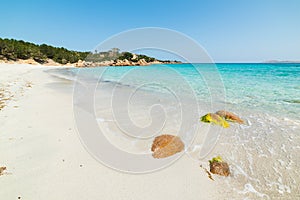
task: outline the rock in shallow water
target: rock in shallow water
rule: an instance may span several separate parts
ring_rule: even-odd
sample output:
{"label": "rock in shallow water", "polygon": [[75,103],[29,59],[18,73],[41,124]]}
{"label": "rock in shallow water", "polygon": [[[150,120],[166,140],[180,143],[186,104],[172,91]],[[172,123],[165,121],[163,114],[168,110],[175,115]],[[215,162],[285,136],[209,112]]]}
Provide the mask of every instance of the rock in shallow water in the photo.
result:
{"label": "rock in shallow water", "polygon": [[153,152],[152,156],[155,158],[163,158],[168,157],[180,152],[184,149],[184,144],[178,136],[168,135],[162,135],[155,138],[152,145],[151,150]]}
{"label": "rock in shallow water", "polygon": [[229,126],[229,125],[223,118],[216,114],[212,113],[209,113],[207,114],[203,116],[202,116],[200,120],[203,122],[209,123],[213,123],[221,126],[225,128],[228,128]]}
{"label": "rock in shallow water", "polygon": [[233,121],[231,122],[236,122],[242,124],[244,123],[244,121],[236,115],[232,113],[227,111],[222,110],[215,113],[226,120]]}
{"label": "rock in shallow water", "polygon": [[216,157],[209,161],[210,165],[210,172],[214,174],[217,174],[223,176],[229,176],[230,173],[229,166],[226,162],[222,161],[222,159],[219,155],[218,157]]}

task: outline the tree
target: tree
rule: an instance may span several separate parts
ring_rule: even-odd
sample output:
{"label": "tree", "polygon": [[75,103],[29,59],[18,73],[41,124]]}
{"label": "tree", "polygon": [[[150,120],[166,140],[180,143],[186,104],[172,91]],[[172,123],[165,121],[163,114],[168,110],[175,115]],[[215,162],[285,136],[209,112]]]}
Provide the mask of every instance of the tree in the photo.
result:
{"label": "tree", "polygon": [[127,60],[131,61],[133,57],[133,54],[129,52],[126,52],[122,53],[122,55],[118,57],[118,59],[123,60],[127,59]]}

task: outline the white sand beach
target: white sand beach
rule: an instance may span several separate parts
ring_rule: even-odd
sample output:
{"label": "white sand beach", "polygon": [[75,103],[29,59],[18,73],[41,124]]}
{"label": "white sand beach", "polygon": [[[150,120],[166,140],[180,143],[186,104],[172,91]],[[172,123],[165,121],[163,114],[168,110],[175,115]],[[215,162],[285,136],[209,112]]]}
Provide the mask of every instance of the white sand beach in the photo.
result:
{"label": "white sand beach", "polygon": [[218,199],[217,185],[223,179],[210,180],[204,170],[199,167],[199,163],[194,162],[185,155],[171,166],[162,170],[153,173],[138,175],[122,173],[106,167],[95,160],[83,147],[78,136],[73,116],[72,101],[72,82],[58,79],[43,71],[54,67],[19,64],[0,64],[0,87],[14,95],[10,100],[5,101],[5,106],[0,112],[0,165],[8,168],[0,178],[0,199],[6,200],[15,199],[28,199],[32,200],[45,199],[143,199],[187,199]]}
{"label": "white sand beach", "polygon": [[0,35],[0,200],[189,200],[255,200],[300,199],[300,42],[299,38],[300,0],[288,1],[154,1],[77,1],[71,4],[67,1],[40,1],[32,3],[25,1],[1,1]]}

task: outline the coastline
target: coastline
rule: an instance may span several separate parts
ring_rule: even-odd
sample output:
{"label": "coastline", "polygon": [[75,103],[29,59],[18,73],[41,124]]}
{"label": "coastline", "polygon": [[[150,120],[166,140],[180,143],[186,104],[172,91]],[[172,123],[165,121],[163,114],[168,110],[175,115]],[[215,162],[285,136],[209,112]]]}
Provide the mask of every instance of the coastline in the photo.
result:
{"label": "coastline", "polygon": [[[139,175],[124,174],[105,167],[91,157],[89,153],[84,149],[77,135],[72,112],[72,90],[71,83],[50,76],[43,70],[58,68],[57,66],[42,66],[19,64],[0,64],[1,81],[8,91],[14,92],[14,88],[23,88],[23,92],[16,92],[21,95],[14,96],[0,112],[1,121],[0,134],[0,166],[7,166],[7,171],[0,179],[0,199],[7,199],[52,199],[118,199],[123,198],[142,199],[210,199],[216,199],[220,194],[215,190],[218,182],[209,180],[206,173],[199,167],[199,163],[193,162],[185,155],[170,167],[154,173]],[[31,87],[25,87],[27,82],[31,82]]]}
{"label": "coastline", "polygon": [[[141,195],[145,199],[224,199],[228,198],[239,199],[247,197],[252,199],[271,198],[289,198],[296,197],[298,190],[295,183],[299,182],[298,158],[300,121],[284,115],[277,116],[267,113],[265,109],[259,110],[253,109],[249,110],[237,106],[241,103],[229,104],[227,108],[239,114],[247,123],[243,125],[231,124],[230,128],[223,131],[219,137],[218,144],[208,157],[221,156],[229,163],[231,175],[227,177],[212,176],[215,181],[210,180],[200,164],[207,169],[206,159],[197,160],[206,131],[211,128],[215,132],[219,131],[218,127],[207,124],[199,123],[201,129],[192,148],[188,149],[186,154],[171,166],[154,173],[139,175],[125,174],[106,167],[98,162],[85,150],[79,138],[73,116],[73,79],[68,76],[64,76],[64,69],[77,70],[73,67],[67,66],[49,66],[21,64],[0,64],[0,73],[1,87],[8,98],[5,102],[5,106],[0,112],[0,167],[7,167],[4,175],[0,176],[0,199],[15,199],[19,196],[23,199],[116,199],[125,198],[140,199]],[[109,119],[110,102],[105,101],[107,94],[101,91],[97,99],[99,112],[97,116],[101,118],[101,126],[113,128],[108,120],[105,124],[105,119]],[[205,104],[201,104],[202,111],[198,114],[204,114],[212,111]],[[117,144],[123,144],[121,140],[112,134],[109,138]],[[95,76],[98,69],[81,69],[92,72]],[[124,93],[128,85],[118,85]],[[115,82],[105,81],[106,86],[112,86]],[[155,92],[155,96],[160,96],[163,104],[164,97]],[[232,80],[232,73],[229,74],[227,81]],[[112,67],[111,70],[119,71],[119,69]],[[140,98],[140,103],[146,103]],[[170,133],[171,129],[165,132]]]}
{"label": "coastline", "polygon": [[134,62],[126,59],[120,60],[121,59],[114,60],[110,60],[98,62],[92,62],[80,60],[77,61],[79,62],[63,64],[56,62],[51,59],[47,59],[45,63],[40,63],[31,58],[30,59],[6,60],[0,59],[0,64],[21,64],[30,65],[47,66],[51,67],[51,66],[72,67],[84,68],[87,67],[97,67],[118,66],[147,66],[157,64],[182,64],[182,62],[176,61],[161,61],[157,60],[149,62],[148,62],[144,59],[139,60]]}

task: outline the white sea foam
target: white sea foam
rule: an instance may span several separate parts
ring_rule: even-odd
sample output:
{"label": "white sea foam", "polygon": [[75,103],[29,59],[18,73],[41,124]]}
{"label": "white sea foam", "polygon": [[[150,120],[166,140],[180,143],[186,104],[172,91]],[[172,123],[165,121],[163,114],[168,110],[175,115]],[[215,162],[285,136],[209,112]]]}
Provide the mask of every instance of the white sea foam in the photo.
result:
{"label": "white sea foam", "polygon": [[244,194],[251,193],[253,193],[257,195],[257,196],[261,198],[266,197],[268,196],[265,194],[263,194],[254,189],[254,187],[249,183],[248,183],[244,185],[244,190],[238,193]]}

